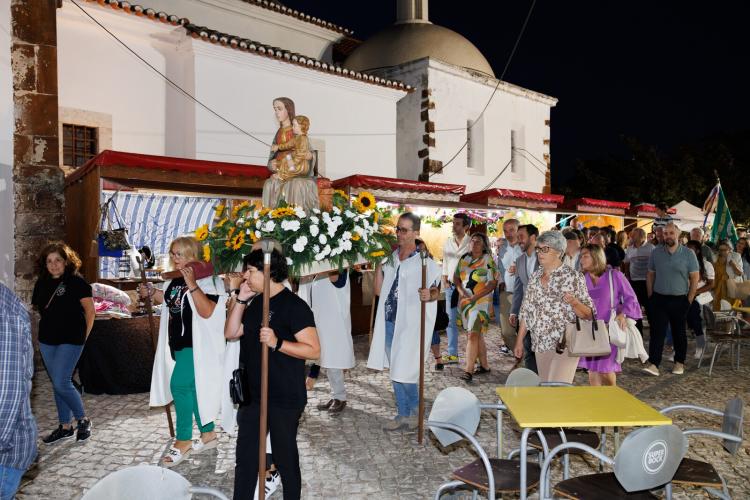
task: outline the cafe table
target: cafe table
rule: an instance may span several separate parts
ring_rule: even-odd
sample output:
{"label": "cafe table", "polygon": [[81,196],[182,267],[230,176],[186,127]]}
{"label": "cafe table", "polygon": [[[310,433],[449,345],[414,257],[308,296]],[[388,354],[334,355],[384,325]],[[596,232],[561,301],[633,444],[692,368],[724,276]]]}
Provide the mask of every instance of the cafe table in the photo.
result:
{"label": "cafe table", "polygon": [[554,387],[535,386],[531,387],[498,387],[496,393],[518,425],[523,429],[520,447],[520,480],[521,488],[520,499],[525,500],[527,496],[526,486],[528,437],[531,433],[544,428],[579,427],[636,427],[666,425],[673,423],[671,419],[619,387],[613,386],[586,386]]}

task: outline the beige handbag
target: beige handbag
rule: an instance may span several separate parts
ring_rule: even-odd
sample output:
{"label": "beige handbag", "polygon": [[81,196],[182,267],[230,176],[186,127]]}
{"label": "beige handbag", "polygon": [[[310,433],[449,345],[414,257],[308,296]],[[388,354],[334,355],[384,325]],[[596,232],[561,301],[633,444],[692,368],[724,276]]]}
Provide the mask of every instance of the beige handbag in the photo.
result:
{"label": "beige handbag", "polygon": [[585,356],[590,357],[603,356],[611,354],[611,347],[607,328],[605,322],[601,320],[582,320],[577,317],[575,323],[569,323],[566,328],[565,337],[569,356],[578,357]]}

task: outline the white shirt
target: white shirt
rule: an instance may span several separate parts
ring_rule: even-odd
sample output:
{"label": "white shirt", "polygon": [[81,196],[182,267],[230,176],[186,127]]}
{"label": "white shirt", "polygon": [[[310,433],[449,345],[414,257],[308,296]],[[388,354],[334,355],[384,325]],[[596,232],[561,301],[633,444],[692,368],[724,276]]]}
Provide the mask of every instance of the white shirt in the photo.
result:
{"label": "white shirt", "polygon": [[[695,299],[702,305],[707,304],[713,301],[713,296],[711,291],[705,291],[698,295]],[[715,279],[715,271],[714,267],[712,263],[706,259],[703,260],[705,269],[706,279],[711,280]],[[701,278],[697,285],[697,289],[699,289],[706,285],[706,281]]]}
{"label": "white shirt", "polygon": [[563,264],[567,265],[576,271],[580,271],[580,250],[575,253],[575,256],[570,256],[566,253],[563,258]]}
{"label": "white shirt", "polygon": [[448,282],[453,282],[453,277],[455,273],[460,257],[469,252],[470,236],[466,233],[460,243],[457,244],[455,235],[452,235],[445,243],[443,249],[442,275],[447,277]]}
{"label": "white shirt", "polygon": [[512,293],[515,279],[515,274],[511,274],[509,271],[510,267],[514,265],[517,259],[523,252],[519,244],[518,243],[511,245],[506,242],[506,247],[504,248],[504,252],[500,260],[502,264],[502,268],[504,272],[502,278],[505,285],[505,291],[511,293]]}
{"label": "white shirt", "polygon": [[530,257],[527,253],[526,256],[526,265],[527,273],[530,278],[532,274],[533,274],[537,258],[536,251],[534,250]]}

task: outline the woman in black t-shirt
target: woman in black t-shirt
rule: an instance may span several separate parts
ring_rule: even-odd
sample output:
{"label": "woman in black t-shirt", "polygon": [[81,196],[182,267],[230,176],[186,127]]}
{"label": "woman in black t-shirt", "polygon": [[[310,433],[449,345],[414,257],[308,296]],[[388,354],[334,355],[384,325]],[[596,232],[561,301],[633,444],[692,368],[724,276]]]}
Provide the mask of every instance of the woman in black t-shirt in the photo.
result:
{"label": "woman in black t-shirt", "polygon": [[285,500],[301,498],[301,476],[296,438],[300,417],[307,401],[305,382],[305,359],[318,359],[320,350],[313,313],[304,301],[282,285],[288,274],[285,257],[275,249],[271,255],[270,295],[269,306],[270,323],[268,328],[262,328],[263,254],[261,250],[255,250],[244,258],[244,281],[226,324],[225,337],[231,339],[240,337],[240,362],[246,371],[249,395],[238,411],[238,436],[237,440],[234,499],[253,498],[258,468],[260,401],[261,348],[270,348],[268,368],[269,383],[268,400],[268,429],[270,433],[273,461],[281,476]]}
{"label": "woman in black t-shirt", "polygon": [[91,286],[78,274],[81,264],[80,258],[68,245],[61,241],[48,244],[42,251],[38,260],[38,279],[33,290],[32,303],[40,314],[39,333],[40,351],[52,383],[60,426],[42,441],[47,445],[65,439],[72,438],[74,434],[71,418],[75,418],[77,422],[76,440],[81,441],[88,439],[91,433],[91,422],[86,416],[81,396],[72,383],[71,378],[84,346],[85,341],[93,326],[95,315]]}

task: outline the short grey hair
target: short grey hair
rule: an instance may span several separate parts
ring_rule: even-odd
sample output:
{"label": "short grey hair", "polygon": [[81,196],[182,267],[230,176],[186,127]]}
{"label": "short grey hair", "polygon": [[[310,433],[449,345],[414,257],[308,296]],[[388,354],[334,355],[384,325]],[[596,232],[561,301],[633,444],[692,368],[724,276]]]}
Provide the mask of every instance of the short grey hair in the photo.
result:
{"label": "short grey hair", "polygon": [[565,253],[567,246],[567,242],[565,237],[561,231],[557,230],[549,230],[541,233],[537,239],[537,244],[539,245],[544,244],[557,251],[562,255]]}
{"label": "short grey hair", "polygon": [[705,234],[703,228],[699,227],[694,227],[690,232],[696,231],[703,235]]}

